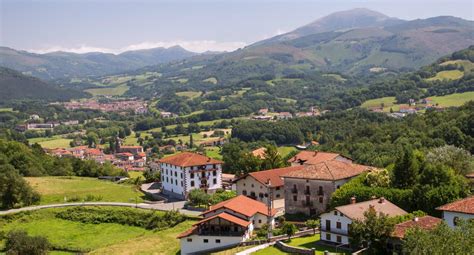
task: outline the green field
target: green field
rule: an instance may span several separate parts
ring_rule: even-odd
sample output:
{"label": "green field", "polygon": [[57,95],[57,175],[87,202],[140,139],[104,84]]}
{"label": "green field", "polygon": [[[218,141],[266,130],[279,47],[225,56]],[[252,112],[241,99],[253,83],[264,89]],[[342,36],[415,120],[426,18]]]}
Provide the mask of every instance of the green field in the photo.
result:
{"label": "green field", "polygon": [[113,87],[97,88],[90,89],[86,89],[85,92],[91,93],[94,96],[119,96],[124,94],[129,88],[127,85],[123,84]]}
{"label": "green field", "polygon": [[278,151],[281,156],[281,157],[285,157],[286,156],[293,151],[294,151],[298,150],[294,147],[292,146],[280,146],[279,148],[278,146]]}
{"label": "green field", "polygon": [[446,61],[440,64],[440,66],[450,65],[454,64],[463,67],[465,72],[469,72],[473,70],[474,70],[474,63],[468,60],[449,60],[451,61]]}
{"label": "green field", "polygon": [[61,138],[60,136],[54,136],[52,137],[46,137],[34,138],[28,139],[29,143],[32,144],[36,143],[40,144],[43,148],[68,148],[70,147],[70,143],[72,139]]}
{"label": "green field", "polygon": [[447,107],[456,106],[454,107],[460,106],[469,101],[474,100],[474,92],[466,92],[462,93],[456,93],[444,96],[436,96],[430,97],[433,101],[435,103],[439,104],[440,106]]}
{"label": "green field", "polygon": [[[322,255],[326,250],[334,254],[334,253],[339,254],[351,254],[349,253],[341,253],[340,250],[336,253],[336,249],[331,247],[327,246],[320,245],[316,243],[320,238],[320,234],[315,235],[291,239],[287,244],[291,246],[312,249],[310,248],[315,248],[316,250],[316,254],[318,255]],[[260,255],[269,255],[286,254],[290,254],[281,251],[275,247],[271,246],[271,247],[266,248],[251,254]]]}
{"label": "green field", "polygon": [[204,82],[208,82],[213,84],[217,84],[218,81],[217,80],[215,77],[210,77],[202,81]]}
{"label": "green field", "polygon": [[380,98],[368,100],[364,102],[361,106],[362,108],[366,108],[381,107],[383,103],[384,107],[384,108],[393,106],[396,101],[395,97],[382,97],[384,98]]}
{"label": "green field", "polygon": [[[92,251],[92,254],[166,254],[175,255],[179,250],[179,240],[175,238],[177,235],[190,227],[194,222],[189,220],[179,224],[174,227],[159,231],[147,230],[143,228],[113,223],[104,223],[96,224],[84,223],[60,219],[55,217],[56,213],[67,209],[64,208],[56,208],[16,214],[0,217],[0,228],[4,231],[9,231],[15,229],[22,229],[26,231],[31,235],[38,235],[45,236],[52,244],[55,249],[60,249],[72,251],[85,252]],[[106,207],[110,210],[117,210],[113,207]],[[0,241],[0,250],[3,245]]]}
{"label": "green field", "polygon": [[432,77],[425,80],[429,81],[446,80],[456,80],[462,78],[464,74],[465,73],[459,70],[448,70],[446,71],[441,71],[437,73],[435,77]]}
{"label": "green field", "polygon": [[0,112],[13,112],[13,108],[0,108]]}
{"label": "green field", "polygon": [[218,147],[207,147],[206,150],[206,154],[207,156],[215,159],[222,160],[222,155],[220,153],[220,148]]}
{"label": "green field", "polygon": [[[28,183],[37,191],[41,194],[41,199],[40,204],[51,204],[69,202],[80,202],[89,195],[102,198],[98,201],[109,202],[143,202],[143,193],[137,190],[135,186],[124,184],[119,184],[108,181],[99,180],[95,178],[81,177],[25,177]],[[72,200],[76,200],[76,196],[80,201],[69,201]]]}
{"label": "green field", "polygon": [[196,98],[200,96],[201,96],[202,92],[190,91],[185,91],[181,92],[177,92],[176,94],[177,96],[181,96],[186,97],[190,99]]}

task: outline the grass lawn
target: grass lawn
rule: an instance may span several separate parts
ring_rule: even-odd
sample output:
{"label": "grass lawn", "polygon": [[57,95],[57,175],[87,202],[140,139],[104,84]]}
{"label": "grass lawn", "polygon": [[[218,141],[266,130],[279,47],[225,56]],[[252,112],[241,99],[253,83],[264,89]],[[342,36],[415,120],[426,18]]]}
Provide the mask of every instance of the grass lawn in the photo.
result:
{"label": "grass lawn", "polygon": [[441,71],[436,74],[435,77],[433,77],[426,79],[427,81],[446,80],[456,80],[462,78],[464,74],[464,72],[459,70],[448,70],[446,71]]}
{"label": "grass lawn", "polygon": [[143,174],[143,172],[139,171],[129,171],[128,173],[131,179],[132,177],[133,179],[139,177],[140,179],[144,179]]}
{"label": "grass lawn", "polygon": [[383,103],[384,107],[384,108],[393,106],[395,101],[396,101],[395,97],[382,97],[384,98],[380,98],[368,100],[364,102],[361,106],[363,108],[365,108],[380,107]]}
{"label": "grass lawn", "polygon": [[[87,252],[92,251],[96,254],[129,254],[133,253],[174,254],[179,250],[179,240],[175,238],[177,235],[192,225],[194,221],[186,221],[174,227],[160,231],[147,230],[143,228],[112,223],[90,224],[60,219],[55,217],[55,214],[60,211],[66,210],[66,208],[55,208],[15,214],[6,216],[0,216],[0,229],[7,231],[15,229],[22,229],[26,231],[31,235],[38,235],[45,236],[52,243],[54,248],[60,248]],[[118,208],[110,207],[110,211]],[[54,252],[54,254],[67,254]]]}
{"label": "grass lawn", "polygon": [[202,92],[192,91],[185,91],[183,92],[179,92],[175,93],[177,96],[181,96],[186,97],[190,99],[196,98],[200,96],[201,96]]}
{"label": "grass lawn", "polygon": [[[291,239],[287,244],[296,247],[307,248],[309,249],[314,248],[316,249],[316,253],[317,255],[324,254],[324,251],[328,251],[332,253],[336,253],[336,249],[332,247],[320,245],[316,244],[316,243],[320,238],[320,233],[315,235]],[[264,255],[265,254],[273,254],[271,255],[280,254],[290,254],[281,251],[278,249],[274,247],[268,247],[252,254]],[[339,250],[338,254],[351,254],[349,253],[343,253]]]}
{"label": "grass lawn", "polygon": [[86,89],[85,92],[91,93],[94,96],[104,95],[109,96],[119,96],[125,93],[129,88],[127,85],[123,84],[113,87],[97,88],[90,89]]}
{"label": "grass lawn", "polygon": [[202,81],[204,82],[208,82],[213,84],[217,84],[218,81],[217,80],[215,77],[210,77]]}
{"label": "grass lawn", "polygon": [[429,97],[434,101],[432,102],[437,103],[441,106],[445,107],[456,106],[460,106],[469,101],[474,100],[474,92],[465,92],[463,93],[456,93],[444,96],[435,96]]}
{"label": "grass lawn", "polygon": [[222,160],[222,155],[220,153],[220,148],[218,147],[206,147],[206,155],[210,157],[215,159]]}
{"label": "grass lawn", "polygon": [[253,247],[255,247],[255,245],[250,245],[252,246],[240,246],[230,249],[218,252],[212,253],[210,254],[213,255],[233,255],[239,252],[249,249]]}
{"label": "grass lawn", "polygon": [[294,147],[292,146],[281,146],[277,148],[279,153],[280,153],[281,157],[285,157],[286,156],[293,151],[294,151],[298,150]]}
{"label": "grass lawn", "polygon": [[100,196],[102,199],[99,201],[110,202],[134,202],[138,198],[138,202],[142,202],[143,193],[139,191],[132,185],[118,184],[112,182],[99,180],[95,178],[83,177],[27,177],[25,178],[32,187],[41,194],[41,199],[40,204],[45,204],[64,203],[66,198],[78,197],[82,200],[88,195]]}
{"label": "grass lawn", "polygon": [[70,143],[73,139],[69,139],[63,138],[59,136],[55,136],[51,137],[46,137],[34,138],[28,139],[29,143],[32,144],[36,143],[40,144],[43,148],[68,148],[70,147]]}

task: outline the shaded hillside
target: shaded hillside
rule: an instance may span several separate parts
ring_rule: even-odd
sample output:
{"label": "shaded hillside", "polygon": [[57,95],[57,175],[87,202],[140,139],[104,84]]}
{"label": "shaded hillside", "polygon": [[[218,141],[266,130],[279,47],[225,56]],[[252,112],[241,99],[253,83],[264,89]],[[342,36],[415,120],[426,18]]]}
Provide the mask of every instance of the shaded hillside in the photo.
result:
{"label": "shaded hillside", "polygon": [[71,78],[76,77],[95,76],[127,71],[137,69],[149,65],[154,65],[182,59],[196,54],[186,50],[178,46],[168,48],[157,48],[144,50],[128,51],[117,55],[113,54],[96,52],[80,54],[65,52],[55,52],[43,54],[36,54],[23,51],[19,51],[5,47],[0,47],[0,66],[11,68],[39,78],[46,79]]}
{"label": "shaded hillside", "polygon": [[46,83],[36,78],[24,75],[19,72],[8,68],[0,67],[0,101],[6,101],[20,99],[35,99],[51,101],[62,101],[69,100],[73,98],[81,98],[90,96],[90,94],[69,89],[62,89]]}

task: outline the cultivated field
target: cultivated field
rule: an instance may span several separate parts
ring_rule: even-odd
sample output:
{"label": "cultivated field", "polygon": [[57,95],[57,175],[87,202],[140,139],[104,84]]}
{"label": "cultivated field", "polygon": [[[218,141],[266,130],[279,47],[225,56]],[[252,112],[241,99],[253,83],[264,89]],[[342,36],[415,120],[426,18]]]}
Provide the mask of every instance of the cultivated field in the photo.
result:
{"label": "cultivated field", "polygon": [[129,88],[127,85],[124,84],[112,87],[99,88],[87,89],[85,91],[92,94],[94,96],[104,95],[105,96],[119,96],[125,93]]}
{"label": "cultivated field", "polygon": [[143,202],[143,193],[137,190],[134,186],[125,184],[119,184],[108,181],[102,181],[95,178],[81,177],[25,177],[28,183],[37,191],[41,194],[41,199],[40,204],[49,204],[69,202],[81,202],[88,199],[87,198],[105,202]]}
{"label": "cultivated field", "polygon": [[34,138],[28,139],[29,143],[32,144],[37,143],[43,147],[44,148],[68,148],[70,147],[70,143],[73,139],[69,139],[63,138],[59,136],[55,136],[51,137],[46,137]]}

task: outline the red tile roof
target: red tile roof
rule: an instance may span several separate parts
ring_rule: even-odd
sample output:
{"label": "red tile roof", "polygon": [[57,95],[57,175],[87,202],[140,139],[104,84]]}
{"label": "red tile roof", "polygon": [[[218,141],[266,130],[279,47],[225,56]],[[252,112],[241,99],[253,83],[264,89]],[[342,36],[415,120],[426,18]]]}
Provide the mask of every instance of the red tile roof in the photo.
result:
{"label": "red tile roof", "polygon": [[221,212],[223,213],[220,213],[211,217],[206,218],[200,221],[193,225],[194,226],[196,226],[204,222],[206,222],[215,218],[220,218],[236,224],[241,226],[246,227],[251,224],[250,223],[250,222],[234,216],[225,212]]}
{"label": "red tile roof", "polygon": [[353,177],[358,175],[365,171],[367,171],[371,167],[362,165],[346,162],[334,160],[329,160],[317,164],[311,165],[305,165],[303,169],[297,171],[293,171],[283,175],[282,177],[293,178],[309,179],[326,180],[331,180],[331,181],[344,179]]}
{"label": "red tile roof", "polygon": [[266,155],[266,148],[264,147],[263,147],[256,149],[251,152],[253,156],[258,157],[256,158],[264,159]]}
{"label": "red tile roof", "polygon": [[192,166],[196,166],[210,164],[222,164],[223,162],[200,154],[188,152],[184,152],[178,154],[160,159],[158,162],[163,163],[184,167]]}
{"label": "red tile roof", "polygon": [[334,208],[338,211],[342,213],[347,217],[353,220],[364,220],[364,214],[372,205],[377,213],[384,213],[390,217],[404,215],[408,213],[384,198],[377,199],[341,206]]}
{"label": "red tile roof", "polygon": [[195,226],[192,227],[184,232],[178,235],[177,238],[177,239],[181,239],[181,238],[189,236],[193,234],[196,229],[197,231],[197,227]]}
{"label": "red tile roof", "polygon": [[141,146],[131,146],[124,145],[120,146],[120,148],[135,149],[139,149],[143,147]]}
{"label": "red tile roof", "polygon": [[250,174],[247,174],[255,179],[259,182],[266,185],[268,182],[269,179],[271,183],[271,187],[277,187],[285,185],[281,176],[288,174],[295,171],[301,170],[305,167],[303,166],[292,166],[290,167],[280,168],[261,171],[249,173]]}
{"label": "red tile roof", "polygon": [[470,197],[447,204],[446,204],[435,209],[445,211],[458,212],[468,214],[474,214],[474,196],[470,196]]}
{"label": "red tile roof", "polygon": [[[210,208],[208,211],[201,213],[206,214],[213,211],[217,210],[221,208],[226,208],[248,217],[250,217],[258,213],[268,216],[268,207],[263,203],[247,197],[242,195],[236,197],[222,202],[212,206]],[[272,215],[275,215],[276,211],[275,209],[272,209]]]}
{"label": "red tile roof", "polygon": [[301,162],[305,164],[315,164],[329,160],[331,160],[335,159],[339,156],[341,156],[340,154],[327,152],[315,151],[302,151],[287,161],[290,163],[297,163]]}
{"label": "red tile roof", "polygon": [[404,238],[406,231],[409,229],[417,227],[421,229],[428,230],[430,230],[436,227],[443,220],[438,218],[427,215],[428,216],[425,216],[406,221],[395,225],[394,230],[391,235],[393,237],[401,239]]}

